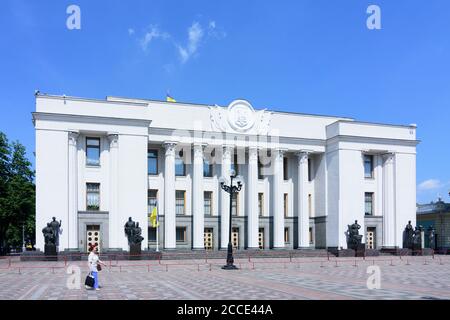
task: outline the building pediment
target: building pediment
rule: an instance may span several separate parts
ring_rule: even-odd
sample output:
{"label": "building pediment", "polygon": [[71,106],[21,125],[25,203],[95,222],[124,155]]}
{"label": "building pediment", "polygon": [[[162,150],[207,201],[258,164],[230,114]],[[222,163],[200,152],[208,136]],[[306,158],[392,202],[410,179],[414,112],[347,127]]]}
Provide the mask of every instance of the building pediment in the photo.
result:
{"label": "building pediment", "polygon": [[268,110],[255,111],[249,102],[245,100],[235,100],[227,107],[214,106],[209,108],[210,110],[211,130],[216,131],[234,133],[243,133],[257,135],[266,135],[269,133],[272,116],[272,112],[266,111]]}

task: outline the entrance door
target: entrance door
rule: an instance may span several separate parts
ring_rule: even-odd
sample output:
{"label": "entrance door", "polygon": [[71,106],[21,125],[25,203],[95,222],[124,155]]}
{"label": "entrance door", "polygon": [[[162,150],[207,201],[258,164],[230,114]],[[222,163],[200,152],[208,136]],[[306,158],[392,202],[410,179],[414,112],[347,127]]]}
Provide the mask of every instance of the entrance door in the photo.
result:
{"label": "entrance door", "polygon": [[206,250],[213,250],[213,229],[211,228],[205,228],[204,233],[204,245]]}
{"label": "entrance door", "polygon": [[259,245],[259,249],[264,249],[264,228],[259,228],[258,241]]}
{"label": "entrance door", "polygon": [[98,225],[87,225],[87,233],[86,242],[87,246],[86,248],[88,253],[90,247],[95,245],[96,246],[97,246],[99,253],[101,249],[100,245],[101,241],[100,226]]}
{"label": "entrance door", "polygon": [[367,228],[366,239],[366,245],[367,249],[375,249],[376,245],[375,236],[376,228],[374,227],[369,227]]}
{"label": "entrance door", "polygon": [[232,244],[234,249],[238,249],[239,247],[239,228],[232,228]]}

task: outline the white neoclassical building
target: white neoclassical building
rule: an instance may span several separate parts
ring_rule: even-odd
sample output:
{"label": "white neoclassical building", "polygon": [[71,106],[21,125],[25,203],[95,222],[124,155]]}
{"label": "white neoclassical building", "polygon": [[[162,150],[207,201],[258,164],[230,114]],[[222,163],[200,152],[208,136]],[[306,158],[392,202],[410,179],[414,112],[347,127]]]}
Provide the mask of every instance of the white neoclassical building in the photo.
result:
{"label": "white neoclassical building", "polygon": [[[361,226],[360,233],[368,248],[393,248],[402,246],[403,230],[410,219],[415,225],[416,199],[416,125],[391,125],[361,122],[348,118],[254,109],[246,100],[236,100],[226,107],[111,97],[101,100],[37,94],[33,120],[36,132],[36,247],[43,250],[44,240],[41,230],[53,217],[62,221],[58,250],[86,251],[89,244],[98,243],[101,251],[128,250],[128,243],[123,229],[129,216],[141,226],[143,239],[142,249],[155,250],[158,241],[160,250],[183,249],[225,249],[228,243],[230,203],[232,214],[232,242],[237,249],[347,248],[346,228],[356,220]],[[232,199],[220,188],[219,177],[229,177],[231,169],[243,177],[243,189]],[[155,206],[158,213],[160,227],[152,228],[149,217]]]}

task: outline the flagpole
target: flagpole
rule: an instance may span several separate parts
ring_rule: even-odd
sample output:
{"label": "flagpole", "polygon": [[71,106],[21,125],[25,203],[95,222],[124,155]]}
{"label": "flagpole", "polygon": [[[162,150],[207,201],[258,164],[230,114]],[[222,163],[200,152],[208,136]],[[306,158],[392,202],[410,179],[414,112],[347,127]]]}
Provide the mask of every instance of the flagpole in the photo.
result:
{"label": "flagpole", "polygon": [[158,220],[159,214],[159,213],[157,209],[156,222],[156,252],[159,252],[159,218]]}

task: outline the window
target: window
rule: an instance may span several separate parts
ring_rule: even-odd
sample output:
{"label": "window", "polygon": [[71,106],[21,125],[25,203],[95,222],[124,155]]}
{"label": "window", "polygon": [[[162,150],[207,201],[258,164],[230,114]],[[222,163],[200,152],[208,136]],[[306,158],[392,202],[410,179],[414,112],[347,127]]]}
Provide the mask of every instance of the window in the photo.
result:
{"label": "window", "polygon": [[183,155],[183,151],[180,151],[177,155],[175,161],[175,175],[178,176],[185,176],[186,174],[186,166],[184,162]]}
{"label": "window", "polygon": [[90,166],[100,166],[100,138],[88,138],[90,137],[86,138],[86,164]]}
{"label": "window", "polygon": [[287,217],[288,217],[288,195],[286,192],[284,195],[284,216]]}
{"label": "window", "polygon": [[87,183],[86,188],[86,207],[87,211],[99,211],[100,209],[100,184],[98,183]]}
{"label": "window", "polygon": [[310,227],[309,230],[309,241],[310,245],[313,245],[314,243],[313,230],[314,229]]}
{"label": "window", "polygon": [[209,216],[212,215],[212,192],[207,191],[205,192],[204,193],[204,214]]}
{"label": "window", "polygon": [[263,216],[264,212],[264,194],[262,193],[258,193],[258,208],[259,216]]}
{"label": "window", "polygon": [[151,214],[154,208],[157,208],[157,190],[148,190],[148,211],[149,215]]}
{"label": "window", "polygon": [[289,243],[289,228],[285,228],[284,231],[284,239],[285,243]]}
{"label": "window", "polygon": [[186,236],[186,227],[176,227],[176,241],[179,242],[186,242],[187,237]]}
{"label": "window", "polygon": [[185,191],[177,190],[176,191],[176,215],[184,215],[185,213]]}
{"label": "window", "polygon": [[148,175],[157,175],[158,173],[158,151],[156,150],[148,150]]}
{"label": "window", "polygon": [[370,179],[374,177],[373,173],[374,169],[374,164],[373,166],[374,160],[374,159],[373,155],[364,155],[364,170],[365,178]]}
{"label": "window", "polygon": [[203,176],[206,177],[212,177],[213,175],[213,166],[214,165],[210,164],[209,160],[207,160],[205,159],[203,163]]}
{"label": "window", "polygon": [[289,179],[288,174],[288,159],[287,157],[283,157],[283,176],[284,180],[288,180]]}
{"label": "window", "polygon": [[154,242],[158,241],[156,239],[156,229],[158,228],[152,228],[151,225],[148,229],[148,241],[150,242]]}
{"label": "window", "polygon": [[238,208],[238,198],[239,194],[233,194],[232,203],[232,214],[233,216],[237,216]]}
{"label": "window", "polygon": [[310,183],[313,179],[313,162],[311,158],[308,158],[308,180]]}
{"label": "window", "polygon": [[373,215],[373,198],[374,194],[372,193],[365,193],[365,215]]}

